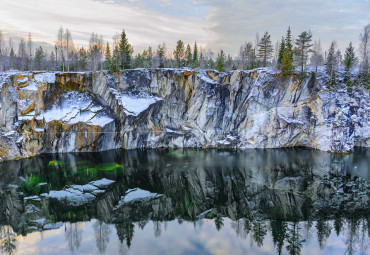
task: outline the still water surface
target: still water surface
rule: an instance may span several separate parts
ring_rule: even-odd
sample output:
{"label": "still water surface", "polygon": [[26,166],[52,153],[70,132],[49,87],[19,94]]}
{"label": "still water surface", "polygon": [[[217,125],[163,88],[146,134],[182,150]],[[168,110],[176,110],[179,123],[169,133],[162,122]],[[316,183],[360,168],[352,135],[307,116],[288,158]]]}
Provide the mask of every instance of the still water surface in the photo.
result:
{"label": "still water surface", "polygon": [[35,158],[0,164],[0,224],[1,254],[331,254],[369,254],[370,217],[368,204],[360,202],[369,197],[370,150],[357,150],[354,154],[341,155],[303,149],[229,151],[211,150],[181,150],[115,151],[83,154],[44,155]]}

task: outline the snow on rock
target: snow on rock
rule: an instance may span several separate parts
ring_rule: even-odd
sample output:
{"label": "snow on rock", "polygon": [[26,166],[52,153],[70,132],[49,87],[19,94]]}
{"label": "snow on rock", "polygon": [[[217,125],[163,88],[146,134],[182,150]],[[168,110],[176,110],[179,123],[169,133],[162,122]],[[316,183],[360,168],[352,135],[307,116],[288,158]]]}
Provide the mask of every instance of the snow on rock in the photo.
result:
{"label": "snow on rock", "polygon": [[62,190],[57,191],[53,190],[46,194],[40,195],[51,199],[55,199],[69,206],[79,206],[93,202],[96,198],[96,196],[105,193],[106,191],[115,181],[104,178],[96,181],[92,181],[87,184],[83,185],[73,185],[69,186]]}
{"label": "snow on rock", "polygon": [[101,189],[105,189],[111,185],[111,184],[115,183],[115,181],[108,179],[104,178],[96,181],[93,181],[88,184],[90,184],[97,187]]}
{"label": "snow on rock", "polygon": [[122,197],[120,202],[118,203],[121,204],[130,203],[141,200],[152,199],[157,198],[163,196],[163,194],[152,193],[152,192],[138,188],[133,188],[135,189],[131,189],[127,190],[125,196]]}
{"label": "snow on rock", "polygon": [[158,97],[145,93],[141,93],[136,95],[128,93],[115,93],[116,96],[119,101],[119,103],[123,106],[124,110],[127,115],[136,116],[148,109],[151,105],[156,103],[157,102],[162,100],[162,98]]}
{"label": "snow on rock", "polygon": [[86,123],[90,125],[95,125],[103,127],[108,124],[114,121],[114,119],[104,112],[102,107],[100,105],[96,105],[92,97],[86,94],[80,93],[73,91],[71,91],[65,94],[64,94],[59,103],[55,105],[50,109],[46,111],[43,116],[46,122],[57,120],[61,122],[69,125],[78,123],[82,122]]}
{"label": "snow on rock", "polygon": [[35,75],[34,74],[34,78],[36,82],[45,83],[55,83],[55,73],[40,73]]}

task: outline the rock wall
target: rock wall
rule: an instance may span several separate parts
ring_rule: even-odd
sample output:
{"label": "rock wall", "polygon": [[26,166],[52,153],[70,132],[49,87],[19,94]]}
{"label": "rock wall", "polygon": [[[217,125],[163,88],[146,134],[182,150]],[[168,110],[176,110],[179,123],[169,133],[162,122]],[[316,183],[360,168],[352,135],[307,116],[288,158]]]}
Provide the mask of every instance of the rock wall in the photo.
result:
{"label": "rock wall", "polygon": [[224,73],[208,70],[166,69],[136,69],[122,71],[118,74],[113,74],[106,71],[74,73],[0,73],[0,161],[33,156],[42,153],[100,151],[119,148],[131,149],[140,148],[175,147],[232,148],[273,148],[303,146],[326,151],[341,152],[351,152],[355,146],[370,147],[370,101],[369,91],[362,88],[355,88],[349,92],[342,84],[332,89],[326,88],[326,75],[311,73],[283,77],[268,69],[257,69],[249,71],[233,71]]}

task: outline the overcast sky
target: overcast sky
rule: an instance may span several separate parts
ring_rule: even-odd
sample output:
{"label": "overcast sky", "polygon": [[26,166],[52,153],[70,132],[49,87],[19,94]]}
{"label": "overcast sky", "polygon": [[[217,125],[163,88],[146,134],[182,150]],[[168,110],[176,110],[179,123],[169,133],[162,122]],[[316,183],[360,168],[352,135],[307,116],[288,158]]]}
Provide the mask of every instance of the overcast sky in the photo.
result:
{"label": "overcast sky", "polygon": [[178,39],[191,44],[195,41],[204,47],[209,47],[216,51],[222,48],[233,55],[237,53],[240,45],[246,41],[254,42],[256,33],[263,34],[266,30],[271,34],[274,43],[285,34],[288,26],[292,26],[293,36],[305,30],[311,29],[315,39],[320,39],[325,50],[332,40],[336,40],[339,46],[343,48],[352,40],[357,47],[359,35],[366,24],[370,23],[370,0],[309,0],[303,1],[293,0],[164,0],[21,0],[0,0],[0,29],[6,37],[26,37],[28,32],[32,33],[34,41],[42,41],[54,44],[58,28],[62,26],[70,29],[75,43],[82,46],[87,45],[89,37],[92,32],[102,34],[105,40],[111,41],[113,35],[125,28],[130,42],[138,52],[150,45],[155,47],[162,42],[166,42],[168,48],[172,49]]}

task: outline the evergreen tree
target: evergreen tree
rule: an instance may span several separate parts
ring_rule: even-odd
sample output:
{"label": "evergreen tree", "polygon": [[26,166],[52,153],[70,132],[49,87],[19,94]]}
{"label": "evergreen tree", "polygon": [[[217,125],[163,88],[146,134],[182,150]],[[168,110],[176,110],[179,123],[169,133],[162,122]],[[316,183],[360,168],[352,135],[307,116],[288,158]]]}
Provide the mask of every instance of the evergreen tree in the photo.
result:
{"label": "evergreen tree", "polygon": [[45,57],[44,52],[41,46],[40,47],[36,49],[34,61],[34,66],[35,70],[41,70],[43,69],[43,65],[44,57]]}
{"label": "evergreen tree", "polygon": [[337,65],[337,62],[335,54],[335,42],[333,41],[329,49],[328,54],[325,65],[326,67],[326,74],[329,75],[330,79],[330,81],[329,85],[333,85],[335,82],[335,69]]}
{"label": "evergreen tree", "polygon": [[86,70],[87,66],[88,53],[87,52],[82,46],[78,53],[78,65],[77,63],[79,70]]}
{"label": "evergreen tree", "polygon": [[192,64],[193,68],[195,68],[199,66],[198,57],[198,50],[197,43],[195,42],[193,50],[193,57]]}
{"label": "evergreen tree", "polygon": [[349,45],[346,49],[344,57],[344,61],[345,69],[346,73],[350,73],[354,65],[355,61],[355,51],[351,41]]}
{"label": "evergreen tree", "polygon": [[217,61],[216,68],[217,71],[221,72],[225,70],[225,54],[223,50],[222,49],[218,55]]}
{"label": "evergreen tree", "polygon": [[283,53],[282,66],[282,73],[283,75],[287,75],[291,74],[294,69],[293,62],[293,52],[292,47],[291,30],[289,26],[285,40],[285,48]]}
{"label": "evergreen tree", "polygon": [[312,39],[312,35],[310,31],[307,32],[305,31],[301,33],[296,40],[297,51],[299,59],[299,64],[301,67],[301,73],[305,72],[304,71],[304,67],[306,64],[306,63],[308,56],[308,52],[310,52],[310,48],[311,48],[313,44],[311,44]]}
{"label": "evergreen tree", "polygon": [[131,68],[132,54],[133,53],[132,46],[129,44],[127,36],[125,32],[125,30],[123,30],[121,34],[120,41],[118,46],[119,54],[119,68],[122,69],[127,69]]}
{"label": "evergreen tree", "polygon": [[192,65],[192,54],[191,49],[189,44],[188,43],[185,51],[185,58],[186,64],[184,64],[188,67],[191,67]]}
{"label": "evergreen tree", "polygon": [[111,52],[110,47],[108,42],[107,41],[106,47],[105,54],[104,69],[107,70],[111,67],[112,63]]}
{"label": "evergreen tree", "polygon": [[278,57],[277,62],[278,69],[280,69],[281,71],[283,59],[285,47],[285,41],[283,37],[282,38],[282,39],[279,49]]}
{"label": "evergreen tree", "polygon": [[162,45],[158,45],[157,53],[159,65],[159,68],[164,68],[165,66],[165,48],[164,44]]}
{"label": "evergreen tree", "polygon": [[273,48],[272,43],[270,38],[271,36],[267,33],[269,32],[265,32],[264,36],[261,39],[258,45],[259,47],[258,56],[261,60],[262,59],[263,66],[267,66],[267,62],[272,56]]}
{"label": "evergreen tree", "polygon": [[176,48],[173,53],[176,62],[176,66],[181,69],[183,60],[185,54],[184,45],[184,44],[180,39],[177,43]]}

